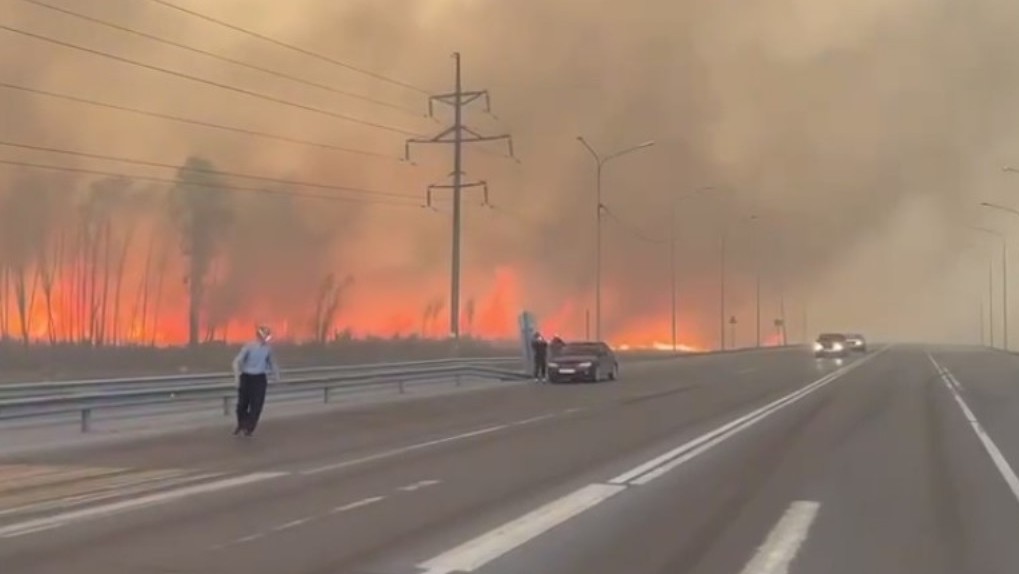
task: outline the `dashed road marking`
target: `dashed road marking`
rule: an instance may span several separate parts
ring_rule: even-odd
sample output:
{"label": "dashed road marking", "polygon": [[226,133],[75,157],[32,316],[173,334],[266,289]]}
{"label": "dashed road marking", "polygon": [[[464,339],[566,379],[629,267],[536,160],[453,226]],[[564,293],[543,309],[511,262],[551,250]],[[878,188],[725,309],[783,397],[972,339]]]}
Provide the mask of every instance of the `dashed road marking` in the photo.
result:
{"label": "dashed road marking", "polygon": [[304,476],[339,470],[397,456],[432,447],[464,440],[490,434],[514,427],[531,424],[541,421],[567,415],[585,410],[584,408],[572,408],[555,413],[551,413],[462,433],[393,449],[362,457],[299,471],[300,475]]}
{"label": "dashed road marking", "polygon": [[328,514],[336,514],[349,511],[376,503],[385,499],[385,496],[376,496],[367,498],[344,505],[333,508]]}
{"label": "dashed road marking", "polygon": [[24,521],[0,527],[0,538],[10,538],[60,527],[73,523],[106,517],[143,508],[155,506],[190,497],[239,487],[280,477],[286,474],[281,472],[257,472],[249,474],[160,492],[101,505],[66,512],[41,518]]}
{"label": "dashed road marking", "polygon": [[1015,498],[1019,501],[1019,478],[1001,451],[979,421],[962,396],[962,386],[950,371],[938,363],[929,352],[928,357],[938,372],[942,380],[959,406],[965,417]]}
{"label": "dashed road marking", "polygon": [[419,482],[404,486],[398,487],[397,490],[408,492],[412,492],[420,489],[439,484],[442,482],[438,480],[425,480]]}
{"label": "dashed road marking", "polygon": [[590,484],[417,565],[426,574],[450,574],[456,572],[473,572],[549,530],[619,494],[630,488],[645,484],[695,457],[744,429],[785,407],[816,391],[880,354],[879,352],[840,368],[790,394],[626,472],[606,483]]}
{"label": "dashed road marking", "polygon": [[300,526],[307,523],[311,521],[315,517],[308,517],[291,521],[273,528],[272,530],[277,532]]}
{"label": "dashed road marking", "polygon": [[427,574],[449,574],[455,572],[472,572],[517,547],[624,490],[626,486],[602,484],[591,484],[516,519],[418,565]]}
{"label": "dashed road marking", "polygon": [[771,531],[763,544],[741,572],[741,574],[787,574],[790,566],[807,537],[810,527],[815,520],[820,509],[820,504],[812,501],[797,501],[792,504]]}

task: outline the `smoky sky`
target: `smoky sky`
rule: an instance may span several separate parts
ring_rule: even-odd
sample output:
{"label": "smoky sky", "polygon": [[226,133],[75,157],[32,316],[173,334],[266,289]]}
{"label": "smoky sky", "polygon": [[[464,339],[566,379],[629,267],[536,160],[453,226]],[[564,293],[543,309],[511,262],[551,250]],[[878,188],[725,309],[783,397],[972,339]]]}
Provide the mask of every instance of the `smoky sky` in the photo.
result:
{"label": "smoky sky", "polygon": [[[674,202],[679,303],[684,323],[710,345],[718,337],[720,253],[725,236],[727,315],[737,315],[740,341],[751,342],[758,272],[765,332],[784,306],[790,337],[819,330],[858,330],[889,339],[971,340],[978,335],[994,241],[964,229],[977,223],[1005,230],[1016,223],[1007,216],[979,211],[981,200],[1019,205],[1019,177],[1002,173],[1001,166],[1019,161],[1014,103],[1019,92],[1019,5],[1005,0],[942,1],[678,0],[420,0],[288,0],[177,0],[180,4],[440,94],[453,88],[452,51],[462,53],[465,88],[490,90],[495,118],[476,105],[465,118],[481,134],[512,134],[519,163],[506,159],[501,143],[473,145],[464,155],[467,178],[488,181],[493,208],[482,206],[480,188],[464,191],[464,297],[485,291],[499,265],[519,271],[521,305],[549,315],[569,300],[589,308],[594,270],[595,163],[575,138],[581,134],[604,155],[652,139],[657,145],[604,165],[604,276],[607,331],[659,320],[669,311],[669,229]],[[0,31],[5,57],[0,76],[11,83],[376,152],[386,158],[357,156],[189,126],[0,89],[2,139],[173,163],[200,156],[223,170],[405,193],[423,204],[428,184],[448,184],[452,166],[449,146],[415,146],[413,166],[400,161],[407,136],[259,100]],[[227,295],[261,285],[257,299],[277,299],[304,284],[311,299],[328,273],[355,278],[343,300],[348,307],[375,293],[413,292],[423,306],[446,294],[449,260],[449,191],[436,189],[433,208],[303,200],[254,208],[233,227],[228,253],[254,274],[220,284],[219,305],[241,304]],[[243,69],[61,15],[18,0],[2,0],[4,24],[430,137],[448,125],[449,111],[438,105],[437,121],[426,118],[426,95],[286,50],[143,0],[49,3],[407,108],[399,111]],[[2,168],[0,177],[15,192],[29,176],[43,183],[64,177]],[[0,148],[3,158],[55,162],[54,157]],[[265,266],[244,253],[251,245],[275,254]],[[285,238],[259,239],[279,221],[289,221]],[[168,175],[165,171],[118,166],[134,175]],[[106,165],[58,157],[62,165]],[[280,269],[290,280],[269,288]]]}

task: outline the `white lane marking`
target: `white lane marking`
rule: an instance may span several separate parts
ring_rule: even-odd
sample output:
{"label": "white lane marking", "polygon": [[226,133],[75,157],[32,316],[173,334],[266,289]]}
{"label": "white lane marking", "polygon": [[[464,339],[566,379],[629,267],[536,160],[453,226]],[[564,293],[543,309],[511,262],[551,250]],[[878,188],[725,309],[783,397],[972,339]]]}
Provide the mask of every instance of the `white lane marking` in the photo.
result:
{"label": "white lane marking", "polygon": [[591,484],[461,545],[421,563],[418,567],[425,570],[425,574],[449,574],[453,572],[472,572],[517,547],[624,490],[624,486],[601,484]]}
{"label": "white lane marking", "polygon": [[[529,424],[557,416],[553,413],[511,422],[451,436],[406,446],[359,458],[300,471],[300,475],[312,475],[324,472],[328,472],[396,456],[410,452],[430,447],[458,441],[499,431],[516,426]],[[570,409],[562,413],[576,412],[584,409]]]}
{"label": "white lane marking", "polygon": [[236,539],[229,543],[220,544],[210,547],[214,550],[221,550],[230,546],[243,544],[257,540],[266,536],[274,532],[279,532],[300,526],[327,516],[338,514],[370,505],[385,499],[385,496],[378,496],[360,500],[344,505],[336,507],[326,513],[309,516],[291,521],[281,525],[273,527],[266,531],[258,532]]}
{"label": "white lane marking", "polygon": [[47,511],[92,503],[113,498],[121,498],[135,494],[219,477],[225,474],[218,472],[196,475],[162,479],[157,479],[125,485],[116,484],[112,485],[103,485],[103,488],[84,494],[69,496],[7,508],[0,509],[0,517],[14,514]]}
{"label": "white lane marking", "polygon": [[740,574],[787,574],[790,566],[807,537],[809,530],[819,511],[821,504],[811,501],[797,501],[792,504],[772,530],[753,558],[745,566]]}
{"label": "white lane marking", "polygon": [[406,492],[412,492],[420,489],[439,484],[442,482],[438,480],[424,480],[416,483],[412,484],[406,486],[398,487],[398,490]]}
{"label": "white lane marking", "polygon": [[1003,454],[991,438],[962,397],[960,393],[962,386],[950,371],[938,364],[929,352],[928,356],[940,375],[942,380],[951,393],[980,441],[1010,489],[1014,497],[1019,501],[1019,478]]}
{"label": "white lane marking", "polygon": [[323,466],[301,471],[300,475],[311,475],[340,469],[396,456],[429,447],[462,440],[495,432],[509,428],[510,423],[485,428],[469,432],[406,446],[359,458]]}
{"label": "white lane marking", "polygon": [[[723,439],[743,429],[731,430],[742,424],[749,427],[747,415],[670,452],[621,475],[608,484],[591,484],[461,545],[417,565],[426,574],[450,574],[454,572],[471,572],[562,523],[631,487],[633,481],[650,472],[660,477],[662,465],[677,466],[669,463],[693,449],[713,440],[711,445],[696,451],[700,453],[720,442],[719,436],[729,432]],[[774,402],[770,405],[751,414],[765,412],[770,407],[781,407],[838,378],[883,352],[882,350],[839,369],[800,390]]]}
{"label": "white lane marking", "polygon": [[625,472],[610,480],[609,484],[632,484],[643,485],[668,472],[781,409],[826,386],[879,354],[875,354],[845,366],[804,387],[751,412]]}
{"label": "white lane marking", "polygon": [[288,522],[284,524],[272,528],[272,531],[277,532],[289,529],[300,526],[312,520],[315,517],[307,517]]}
{"label": "white lane marking", "polygon": [[736,371],[736,374],[741,375],[749,374],[754,372],[758,370],[756,367],[749,367],[751,368],[747,368],[741,369]]}
{"label": "white lane marking", "polygon": [[560,415],[557,413],[551,413],[547,414],[541,415],[535,417],[524,419],[510,424],[514,426],[518,426],[530,424],[544,420],[551,419]]}
{"label": "white lane marking", "polygon": [[328,514],[336,514],[349,511],[379,502],[385,499],[385,496],[375,496],[357,501],[344,505],[333,508]]}
{"label": "white lane marking", "polygon": [[281,472],[259,472],[222,480],[158,493],[108,504],[17,523],[0,528],[0,538],[9,538],[61,526],[78,521],[98,518],[146,507],[158,505],[184,498],[233,488],[280,477],[288,474]]}
{"label": "white lane marking", "polygon": [[299,471],[300,475],[312,475],[337,470],[404,454],[414,451],[430,447],[458,441],[507,429],[512,427],[525,425],[586,410],[586,408],[579,407],[567,409],[558,413],[551,413],[511,422],[451,436],[406,446],[359,458]]}

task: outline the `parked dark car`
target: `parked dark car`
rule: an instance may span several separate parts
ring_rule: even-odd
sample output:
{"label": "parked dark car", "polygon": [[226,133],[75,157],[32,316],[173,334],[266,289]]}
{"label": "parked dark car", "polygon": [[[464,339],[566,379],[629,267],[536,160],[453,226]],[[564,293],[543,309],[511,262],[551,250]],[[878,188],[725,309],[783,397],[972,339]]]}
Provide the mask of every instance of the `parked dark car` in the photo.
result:
{"label": "parked dark car", "polygon": [[548,363],[548,378],[551,383],[580,381],[595,382],[605,379],[614,380],[618,377],[619,367],[617,359],[612,349],[605,342],[571,342],[565,344]]}

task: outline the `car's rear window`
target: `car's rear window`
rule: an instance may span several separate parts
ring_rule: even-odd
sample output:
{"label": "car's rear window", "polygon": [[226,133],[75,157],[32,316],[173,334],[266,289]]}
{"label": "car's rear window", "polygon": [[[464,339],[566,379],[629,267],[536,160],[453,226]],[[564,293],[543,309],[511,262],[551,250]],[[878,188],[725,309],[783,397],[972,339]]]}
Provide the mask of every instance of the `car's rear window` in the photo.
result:
{"label": "car's rear window", "polygon": [[846,339],[845,335],[839,334],[821,334],[818,338],[818,340],[823,341],[842,341]]}
{"label": "car's rear window", "polygon": [[575,343],[573,344],[567,344],[560,349],[560,354],[578,354],[582,355],[589,354],[596,354],[605,350],[602,345],[595,343]]}

